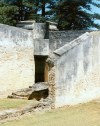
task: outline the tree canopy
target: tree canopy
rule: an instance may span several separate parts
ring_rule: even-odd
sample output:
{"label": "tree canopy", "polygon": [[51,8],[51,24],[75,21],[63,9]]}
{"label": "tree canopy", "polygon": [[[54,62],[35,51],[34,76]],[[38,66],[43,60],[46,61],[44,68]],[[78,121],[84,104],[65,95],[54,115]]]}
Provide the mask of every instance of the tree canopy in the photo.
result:
{"label": "tree canopy", "polygon": [[[16,25],[17,22],[21,20],[35,20],[38,22],[44,22],[47,20],[49,20],[54,21],[58,23],[58,28],[61,30],[68,30],[73,29],[73,30],[77,29],[81,30],[84,29],[88,29],[92,27],[100,28],[100,26],[94,22],[94,19],[99,19],[100,21],[100,14],[93,14],[91,11],[91,5],[100,8],[100,4],[99,3],[95,3],[94,0],[1,0],[0,5],[0,22],[3,23],[11,25]],[[98,1],[100,0],[96,0]]]}
{"label": "tree canopy", "polygon": [[90,13],[91,9],[91,5],[93,5],[99,7],[99,4],[94,3],[93,0],[60,0],[57,5],[55,9],[56,9],[56,15],[58,19],[57,18],[58,22],[58,25],[59,29],[64,30],[68,30],[73,29],[73,30],[77,29],[81,30],[83,29],[87,29],[93,27],[99,28],[99,25],[95,23],[94,22],[94,18],[98,19],[99,18],[99,14],[94,14]]}
{"label": "tree canopy", "polygon": [[0,22],[4,24],[13,25],[17,24],[16,23],[15,14],[17,10],[17,7],[13,5],[13,6],[3,3],[0,3]]}

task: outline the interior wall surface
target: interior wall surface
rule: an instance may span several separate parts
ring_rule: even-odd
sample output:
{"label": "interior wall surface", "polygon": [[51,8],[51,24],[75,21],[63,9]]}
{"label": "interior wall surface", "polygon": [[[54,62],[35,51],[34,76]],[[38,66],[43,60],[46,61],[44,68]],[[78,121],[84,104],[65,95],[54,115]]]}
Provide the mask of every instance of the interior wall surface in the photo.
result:
{"label": "interior wall surface", "polygon": [[[77,38],[81,35],[87,32],[86,30],[68,30],[64,31],[51,31],[49,32],[50,46],[50,50],[53,51],[59,48],[72,41]],[[91,32],[90,30],[89,32]]]}
{"label": "interior wall surface", "polygon": [[67,105],[72,105],[89,101],[90,100],[100,97],[100,33],[99,31],[97,32],[87,33],[83,35],[77,39],[71,42],[69,43],[71,44],[66,45],[59,49],[54,52],[58,55],[59,55],[59,57],[56,63],[55,68],[56,72],[55,83],[55,105],[56,107],[60,107],[69,104]]}
{"label": "interior wall surface", "polygon": [[28,86],[33,85],[34,81],[34,77],[35,77],[34,73],[35,69],[34,62],[34,46],[33,41],[32,34],[30,31],[23,29],[21,29],[14,27],[1,24],[0,25],[0,97],[5,96],[9,93],[15,90],[16,90],[28,87]]}

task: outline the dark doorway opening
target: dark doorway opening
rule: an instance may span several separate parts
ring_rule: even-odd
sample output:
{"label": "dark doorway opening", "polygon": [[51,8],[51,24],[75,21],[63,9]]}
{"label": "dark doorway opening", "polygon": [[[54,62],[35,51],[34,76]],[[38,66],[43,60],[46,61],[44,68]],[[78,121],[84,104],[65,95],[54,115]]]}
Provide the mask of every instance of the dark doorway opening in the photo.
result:
{"label": "dark doorway opening", "polygon": [[47,56],[35,56],[35,83],[40,82],[47,82],[48,80],[48,67],[46,63]]}

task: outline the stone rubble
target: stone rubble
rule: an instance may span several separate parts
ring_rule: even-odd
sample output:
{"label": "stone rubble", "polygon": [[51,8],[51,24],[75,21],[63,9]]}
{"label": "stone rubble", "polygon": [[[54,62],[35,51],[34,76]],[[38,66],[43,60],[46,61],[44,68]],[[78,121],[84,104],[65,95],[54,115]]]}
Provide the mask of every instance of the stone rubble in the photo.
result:
{"label": "stone rubble", "polygon": [[37,104],[31,104],[21,109],[14,109],[4,110],[0,111],[0,123],[4,122],[6,120],[10,120],[11,118],[18,117],[27,113],[36,112],[38,111],[49,110],[51,109],[51,105],[52,103],[50,99],[48,98],[45,100],[42,99],[40,102],[35,103]]}
{"label": "stone rubble", "polygon": [[12,93],[12,94],[8,96],[8,98],[21,99],[26,99],[30,100],[35,98],[36,99],[39,101],[41,98],[47,98],[48,96],[48,87],[49,89],[48,84],[47,82],[38,82],[40,83],[35,83],[34,85],[29,87],[29,88],[22,89]]}

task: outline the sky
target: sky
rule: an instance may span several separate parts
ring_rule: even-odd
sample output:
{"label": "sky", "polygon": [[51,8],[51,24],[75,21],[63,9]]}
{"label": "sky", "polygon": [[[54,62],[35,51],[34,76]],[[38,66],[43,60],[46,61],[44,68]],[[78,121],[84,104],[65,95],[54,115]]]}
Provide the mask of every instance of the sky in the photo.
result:
{"label": "sky", "polygon": [[[100,8],[94,7],[96,6],[91,6],[92,8],[91,12],[93,13],[97,13],[100,14]],[[95,23],[99,23],[100,25],[100,20],[95,20]],[[100,4],[100,0],[99,1],[98,3],[98,0],[95,0],[93,1]]]}

